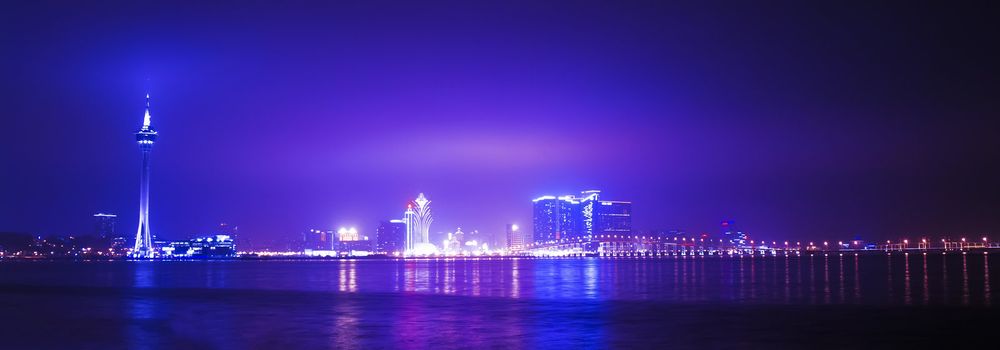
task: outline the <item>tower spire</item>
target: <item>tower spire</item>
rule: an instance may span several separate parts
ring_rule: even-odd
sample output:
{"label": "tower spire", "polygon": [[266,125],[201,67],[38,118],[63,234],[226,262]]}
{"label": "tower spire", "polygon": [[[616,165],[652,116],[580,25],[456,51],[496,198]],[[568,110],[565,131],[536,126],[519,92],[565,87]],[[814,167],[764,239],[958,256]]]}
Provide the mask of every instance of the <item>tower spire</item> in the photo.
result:
{"label": "tower spire", "polygon": [[142,128],[145,129],[149,129],[151,125],[150,106],[150,95],[147,91],[146,96],[146,100],[145,111]]}

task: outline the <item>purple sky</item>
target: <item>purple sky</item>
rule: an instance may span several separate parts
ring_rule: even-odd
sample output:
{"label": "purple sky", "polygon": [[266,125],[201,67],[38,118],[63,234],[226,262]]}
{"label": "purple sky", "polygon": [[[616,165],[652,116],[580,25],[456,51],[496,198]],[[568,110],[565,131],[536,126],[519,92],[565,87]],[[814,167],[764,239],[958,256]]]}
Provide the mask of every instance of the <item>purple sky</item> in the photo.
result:
{"label": "purple sky", "polygon": [[718,221],[728,219],[764,239],[896,238],[921,234],[1000,232],[997,39],[996,5],[967,3],[960,8],[905,4],[726,1],[676,4],[605,1],[540,2],[341,2],[337,5],[150,5],[143,1],[76,7],[33,2],[6,5],[0,16],[3,77],[0,87],[0,231],[88,233],[93,212],[117,212],[124,232],[133,232],[137,217],[139,153],[132,134],[140,125],[147,77],[152,96],[153,123],[161,135],[152,157],[152,229],[161,236],[179,238],[208,231],[220,222],[237,223],[245,236],[262,239],[291,235],[306,229],[354,225],[370,236],[378,220],[400,217],[406,202],[422,191],[433,201],[434,233],[462,228],[498,234],[508,222],[530,226],[530,198],[600,188],[608,199],[633,200],[635,228],[718,232]]}

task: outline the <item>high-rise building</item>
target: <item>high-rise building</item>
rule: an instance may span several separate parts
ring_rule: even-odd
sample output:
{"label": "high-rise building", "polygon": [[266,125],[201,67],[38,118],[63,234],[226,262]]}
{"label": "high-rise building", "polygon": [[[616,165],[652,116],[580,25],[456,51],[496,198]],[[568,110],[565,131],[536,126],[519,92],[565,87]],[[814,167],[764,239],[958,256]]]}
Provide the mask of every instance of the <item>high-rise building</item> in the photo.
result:
{"label": "high-rise building", "polygon": [[139,222],[132,254],[136,258],[148,258],[153,257],[154,253],[152,242],[152,236],[150,232],[149,201],[149,186],[150,156],[151,150],[157,138],[158,134],[151,125],[149,95],[147,92],[146,97],[146,104],[143,124],[140,130],[135,133],[136,139],[142,154],[142,163],[140,175],[140,197]]}
{"label": "high-rise building", "polygon": [[435,249],[429,238],[429,232],[430,224],[434,221],[431,214],[430,201],[421,192],[417,198],[409,205],[407,210],[404,214],[404,219],[407,223],[407,244],[406,251],[410,254],[417,254],[422,255]]}
{"label": "high-rise building", "polygon": [[455,232],[451,232],[447,233],[447,237],[444,241],[442,247],[446,252],[453,253],[459,253],[463,251],[465,247],[466,239],[466,234],[462,230],[460,226]]}
{"label": "high-rise building", "polygon": [[415,241],[415,229],[416,213],[413,207],[412,203],[409,203],[404,214],[404,218],[403,219],[406,226],[405,236],[405,240],[404,253],[408,253],[414,251]]}
{"label": "high-rise building", "polygon": [[403,220],[380,221],[376,231],[377,251],[392,255],[395,253],[403,254],[406,246],[406,222]]}
{"label": "high-rise building", "polygon": [[632,232],[631,213],[631,203],[620,201],[605,201],[596,201],[598,207],[595,211],[595,234],[628,234]]}
{"label": "high-rise building", "polygon": [[453,237],[452,237],[455,242],[460,246],[464,245],[466,241],[466,236],[464,232],[462,231],[461,227],[458,227],[454,233]]}
{"label": "high-rise building", "polygon": [[117,237],[116,227],[117,225],[117,215],[111,214],[98,213],[93,215],[95,219],[95,235],[103,240],[112,239]]}
{"label": "high-rise building", "polygon": [[311,229],[304,232],[303,235],[304,249],[315,250],[321,250],[328,251],[333,249],[334,241],[334,232],[330,230]]}
{"label": "high-rise building", "polygon": [[360,235],[358,230],[353,227],[349,228],[341,227],[337,232],[338,239],[333,243],[333,250],[344,253],[350,254],[351,252],[358,251],[371,252],[373,248],[372,245],[367,236]]}
{"label": "high-rise building", "polygon": [[[543,196],[533,200],[533,241],[538,242],[543,242],[557,239],[560,231],[560,221],[559,216],[560,200],[553,196]],[[508,239],[508,248],[512,241]]]}
{"label": "high-rise building", "polygon": [[535,243],[541,243],[575,238],[584,239],[590,239],[597,235],[629,234],[632,230],[631,219],[631,203],[623,201],[609,201],[600,199],[600,191],[594,190],[582,191],[580,198],[572,195],[558,196],[543,196],[533,200],[533,238]]}
{"label": "high-rise building", "polygon": [[507,224],[506,227],[506,249],[509,251],[519,251],[523,249],[524,245],[524,237],[518,225],[514,224]]}

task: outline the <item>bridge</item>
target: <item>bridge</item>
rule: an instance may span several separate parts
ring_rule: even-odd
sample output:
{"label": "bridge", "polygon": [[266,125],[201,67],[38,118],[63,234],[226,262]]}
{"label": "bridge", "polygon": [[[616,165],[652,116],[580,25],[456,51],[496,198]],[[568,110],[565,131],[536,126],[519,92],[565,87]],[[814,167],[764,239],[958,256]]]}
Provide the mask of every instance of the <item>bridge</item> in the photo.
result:
{"label": "bridge", "polygon": [[777,247],[773,244],[768,246],[765,241],[755,245],[737,247],[718,239],[678,237],[663,237],[628,234],[598,235],[590,239],[582,238],[573,238],[533,243],[526,246],[518,255],[543,256],[603,256],[612,257],[647,256],[651,257],[662,256],[711,256],[734,255],[777,255],[781,253],[797,252],[801,250],[796,246]]}

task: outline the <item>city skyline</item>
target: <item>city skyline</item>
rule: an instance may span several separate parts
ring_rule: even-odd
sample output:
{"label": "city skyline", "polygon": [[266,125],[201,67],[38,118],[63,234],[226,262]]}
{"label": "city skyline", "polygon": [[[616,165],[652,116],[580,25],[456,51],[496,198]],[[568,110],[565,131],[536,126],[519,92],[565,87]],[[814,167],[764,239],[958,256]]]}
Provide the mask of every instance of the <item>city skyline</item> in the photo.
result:
{"label": "city skyline", "polygon": [[[143,155],[140,182],[140,203],[139,228],[134,240],[135,246],[132,251],[138,251],[142,243],[138,241],[141,236],[146,242],[152,242],[149,225],[148,201],[149,153],[157,136],[157,131],[152,128],[150,110],[150,94],[145,93],[145,108],[142,126],[135,134]],[[537,220],[537,205],[540,200],[551,200],[558,203],[569,202],[577,204],[590,200],[596,200],[600,190],[582,191],[583,197],[576,197],[571,195],[561,196],[544,195],[532,200],[535,205],[535,211],[528,223]],[[970,237],[993,232],[928,232],[910,234],[906,237],[912,236],[917,237],[966,235]],[[428,219],[430,219],[428,205],[430,201],[424,197],[424,193],[420,193],[417,198],[409,203],[404,217],[414,208],[426,207]],[[342,222],[352,222],[352,226],[364,227],[374,233],[378,230],[379,224],[368,227],[369,221],[382,222],[378,220],[341,219],[333,221]],[[438,246],[431,237],[428,224],[421,228],[420,238],[407,239],[415,243],[428,243]],[[503,232],[494,227],[486,228],[487,234],[494,238],[498,236],[505,238],[509,237],[510,224],[506,224]],[[535,241],[541,239],[538,235],[538,223],[532,226],[532,231],[527,235]],[[656,229],[645,229],[641,231],[658,231],[665,232],[668,228],[686,230],[677,226],[664,225]],[[902,235],[875,235],[875,242],[887,237],[902,237]],[[182,233],[170,238],[189,237],[196,235],[191,233]],[[690,232],[696,234],[706,234],[715,235],[709,230]],[[832,240],[830,236],[822,237],[813,237],[814,240]],[[434,231],[434,235],[444,235],[448,229],[438,231]],[[770,235],[769,238],[783,240],[789,238]],[[631,202],[621,202],[629,205],[627,212],[631,212]],[[723,224],[733,222],[727,218],[723,218]],[[97,213],[93,216],[110,215],[117,215]],[[635,232],[628,223],[628,231]],[[341,224],[332,224],[331,228]],[[855,238],[861,236],[854,233]],[[632,215],[627,215],[630,221]],[[406,245],[412,249],[412,245]]]}
{"label": "city skyline", "polygon": [[957,2],[660,0],[538,0],[132,1],[76,1],[6,1],[0,14],[0,144],[0,312],[0,349],[660,349],[886,349],[974,347],[1000,324],[1000,161],[1000,49],[1000,4],[979,0]]}
{"label": "city skyline", "polygon": [[[12,165],[2,181],[5,200],[0,206],[0,230],[46,234],[78,234],[89,230],[93,213],[117,213],[122,229],[137,217],[133,133],[136,114],[146,83],[157,99],[157,129],[171,136],[157,143],[156,175],[150,178],[153,234],[171,237],[205,231],[220,222],[239,222],[245,235],[262,240],[297,234],[307,227],[355,226],[370,234],[379,220],[392,220],[415,192],[432,193],[441,233],[461,226],[499,235],[510,222],[530,228],[531,209],[524,199],[594,187],[636,203],[633,228],[717,232],[718,221],[733,220],[755,234],[810,240],[859,235],[873,239],[998,231],[997,165],[987,160],[997,158],[995,103],[984,82],[997,75],[990,56],[980,54],[988,37],[980,20],[953,20],[957,10],[899,12],[883,3],[868,12],[826,7],[822,15],[803,3],[781,9],[729,3],[737,17],[673,5],[588,4],[573,16],[543,5],[467,4],[435,10],[386,12],[371,4],[347,8],[334,3],[305,13],[256,4],[237,14],[210,5],[205,18],[152,3],[105,9],[110,18],[95,27],[74,8],[22,4],[25,14],[2,23],[17,51],[2,60],[15,71],[4,81],[1,163]],[[932,23],[921,31],[906,30],[912,22]],[[828,18],[856,26],[841,32]]]}

